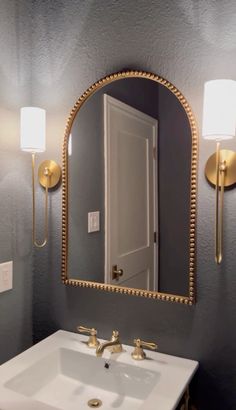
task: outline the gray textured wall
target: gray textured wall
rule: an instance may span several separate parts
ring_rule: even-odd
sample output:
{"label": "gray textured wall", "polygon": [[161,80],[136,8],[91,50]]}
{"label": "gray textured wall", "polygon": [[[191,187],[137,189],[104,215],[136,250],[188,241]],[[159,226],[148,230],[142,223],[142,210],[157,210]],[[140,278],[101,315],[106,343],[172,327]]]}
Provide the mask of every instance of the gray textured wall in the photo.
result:
{"label": "gray textured wall", "polygon": [[16,153],[4,152],[1,148],[0,153],[0,215],[0,263],[13,260],[13,290],[6,292],[0,294],[0,364],[19,353],[24,349],[29,347],[32,343],[32,273],[33,270],[31,248],[31,229],[29,215],[29,210],[30,196],[29,185],[30,181],[27,180],[27,168],[25,158]]}
{"label": "gray textured wall", "polygon": [[29,34],[27,27],[30,9],[26,3],[2,0],[0,4],[0,263],[13,260],[14,270],[13,274],[14,290],[0,294],[0,364],[13,356],[32,345],[32,277],[33,267],[32,263],[30,189],[30,158],[19,151],[19,108],[30,102],[31,94],[29,81],[31,74],[31,52]]}
{"label": "gray textured wall", "polygon": [[[47,109],[48,157],[52,156],[60,162],[63,131],[66,118],[75,100],[91,83],[108,73],[122,69],[134,67],[159,73],[174,83],[188,99],[201,126],[203,83],[209,79],[229,77],[235,80],[236,51],[235,1],[193,0],[141,0],[95,1],[61,0],[53,1],[46,0],[31,2],[1,1],[1,9],[17,5],[25,10],[11,22],[22,29],[15,38],[20,43],[16,53],[13,43],[10,54],[5,42],[5,51],[15,58],[13,62],[8,59],[1,61],[1,104],[3,108],[2,123],[7,133],[12,132],[13,137],[10,141],[3,137],[3,143],[6,149],[15,148],[17,131],[16,102],[22,104],[24,87],[31,85],[31,103],[41,105]],[[236,406],[236,375],[235,356],[236,334],[235,326],[236,312],[236,260],[235,256],[236,238],[236,214],[235,210],[236,190],[225,193],[225,234],[224,239],[225,257],[222,265],[218,268],[213,262],[214,196],[203,175],[204,163],[214,148],[212,143],[201,141],[200,148],[198,207],[197,274],[198,301],[196,306],[190,307],[86,289],[66,288],[60,284],[61,227],[61,191],[54,192],[51,198],[51,240],[49,248],[35,252],[33,297],[34,309],[34,334],[36,341],[59,328],[74,330],[77,323],[98,327],[100,337],[109,337],[113,328],[120,329],[122,341],[130,343],[134,336],[158,341],[160,351],[200,360],[200,370],[194,384],[194,391],[200,410],[233,410]],[[18,82],[21,75],[23,84],[18,88],[11,84],[16,77]],[[24,45],[32,46],[30,55],[24,53]],[[235,149],[235,141],[225,143],[225,147]],[[31,75],[27,75],[27,64],[31,63]],[[16,209],[23,215],[25,211],[24,207]],[[29,260],[25,260],[24,272],[29,265]],[[4,17],[7,21],[13,17],[9,14]],[[18,89],[23,94],[20,102]],[[7,31],[10,43],[12,33]],[[7,98],[12,98],[12,104],[8,103]]]}

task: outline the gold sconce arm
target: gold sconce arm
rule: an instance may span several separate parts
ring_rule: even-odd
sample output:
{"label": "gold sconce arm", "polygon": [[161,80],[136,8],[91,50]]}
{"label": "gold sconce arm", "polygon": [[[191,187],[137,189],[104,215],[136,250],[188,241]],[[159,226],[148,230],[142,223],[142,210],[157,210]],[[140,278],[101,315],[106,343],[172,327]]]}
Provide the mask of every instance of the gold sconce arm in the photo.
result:
{"label": "gold sconce arm", "polygon": [[43,161],[39,167],[38,174],[39,183],[45,188],[45,194],[44,217],[44,237],[43,242],[39,243],[36,238],[36,222],[35,189],[35,153],[32,153],[32,195],[33,217],[33,226],[32,237],[34,246],[38,248],[43,248],[47,244],[48,240],[48,190],[53,187],[57,185],[60,179],[61,175],[61,170],[60,166],[53,161],[49,160]]}
{"label": "gold sconce arm", "polygon": [[216,153],[211,156],[208,160],[206,164],[205,173],[206,177],[211,184],[215,186],[216,192],[215,220],[215,260],[218,265],[222,262],[223,254],[223,230],[224,224],[223,220],[224,210],[224,193],[225,187],[230,187],[236,183],[236,153],[232,151],[228,150],[220,150],[220,144],[221,143],[217,142]]}
{"label": "gold sconce arm", "polygon": [[216,191],[215,224],[215,260],[217,264],[220,264],[222,260],[222,253],[223,255],[222,246],[223,224],[223,203],[224,189],[224,185],[222,185],[222,181],[224,184],[224,178],[221,177],[225,174],[225,170],[221,169],[221,159],[220,146],[220,142],[217,142],[216,147],[216,171],[215,169],[216,175]]}

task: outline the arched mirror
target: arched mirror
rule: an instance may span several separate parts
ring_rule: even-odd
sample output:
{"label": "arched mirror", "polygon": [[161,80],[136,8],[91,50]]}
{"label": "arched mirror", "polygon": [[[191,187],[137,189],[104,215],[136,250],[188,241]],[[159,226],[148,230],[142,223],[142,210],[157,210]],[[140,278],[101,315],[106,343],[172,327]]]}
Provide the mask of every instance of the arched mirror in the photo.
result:
{"label": "arched mirror", "polygon": [[180,91],[168,81],[157,75],[138,71],[129,71],[110,75],[93,84],[77,101],[68,119],[65,133],[63,151],[63,205],[62,250],[62,280],[67,285],[80,286],[190,304],[195,302],[194,285],[195,236],[197,162],[197,132],[194,117],[188,103]]}

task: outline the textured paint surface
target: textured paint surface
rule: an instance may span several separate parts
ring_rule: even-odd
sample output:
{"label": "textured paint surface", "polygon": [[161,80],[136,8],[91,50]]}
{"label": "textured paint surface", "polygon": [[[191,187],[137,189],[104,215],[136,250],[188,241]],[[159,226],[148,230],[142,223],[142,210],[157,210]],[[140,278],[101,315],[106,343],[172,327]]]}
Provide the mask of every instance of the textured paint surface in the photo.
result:
{"label": "textured paint surface", "polygon": [[31,222],[29,215],[30,192],[29,187],[30,180],[27,175],[27,162],[24,156],[0,149],[0,154],[0,255],[0,263],[13,260],[13,290],[8,291],[0,294],[0,364],[14,356],[32,345],[32,275],[33,267],[32,263],[31,226]]}
{"label": "textured paint surface", "polygon": [[[30,11],[28,5],[23,2],[19,2],[3,0],[0,4],[0,141],[0,263],[13,260],[13,290],[0,294],[0,364],[32,345],[32,275],[33,271],[31,237],[30,182],[31,178],[28,172],[30,165],[30,158],[19,152],[19,108],[30,103],[31,94],[29,81],[31,74],[31,53],[29,37],[27,26]],[[19,14],[26,17],[20,19]]]}
{"label": "textured paint surface", "polygon": [[[48,150],[46,156],[60,161],[63,134],[66,118],[77,97],[93,82],[106,74],[126,68],[136,68],[155,72],[169,79],[180,89],[189,101],[201,126],[202,97],[204,80],[218,78],[235,78],[236,48],[235,1],[218,2],[211,0],[168,0],[164,1],[140,0],[94,1],[62,0],[52,1],[1,1],[1,19],[19,27],[16,35],[0,23],[5,36],[0,37],[4,45],[5,54],[1,60],[1,117],[5,132],[1,131],[4,147],[17,149],[17,107],[26,103],[26,91],[30,85],[31,91],[27,102],[47,108],[47,124]],[[214,192],[206,183],[203,172],[205,161],[215,148],[213,143],[201,141],[200,150],[198,204],[197,279],[198,302],[196,306],[190,307],[86,289],[64,288],[60,281],[61,230],[61,191],[55,191],[51,198],[51,239],[49,248],[35,252],[33,292],[34,312],[34,337],[38,340],[59,328],[74,330],[77,324],[81,324],[98,327],[100,337],[109,338],[113,328],[119,328],[123,342],[131,343],[133,338],[139,336],[144,339],[158,342],[160,351],[200,360],[200,371],[195,379],[193,393],[200,410],[234,410],[236,406],[236,368],[235,361],[236,332],[235,328],[236,314],[236,253],[236,190],[226,192],[225,210],[224,263],[218,268],[213,261],[214,207]],[[224,143],[225,148],[235,149],[235,141]],[[11,8],[17,4],[20,9],[16,19]],[[22,218],[26,211],[22,206],[18,211]],[[29,266],[29,260],[25,260],[23,270]],[[9,333],[16,322],[9,323]],[[6,139],[11,132],[12,140]],[[5,235],[10,230],[6,226]]]}

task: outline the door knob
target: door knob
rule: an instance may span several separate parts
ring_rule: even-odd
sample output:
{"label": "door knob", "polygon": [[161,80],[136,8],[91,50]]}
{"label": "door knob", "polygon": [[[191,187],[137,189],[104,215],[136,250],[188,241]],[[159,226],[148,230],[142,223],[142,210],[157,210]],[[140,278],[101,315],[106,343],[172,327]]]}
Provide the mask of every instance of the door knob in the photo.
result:
{"label": "door knob", "polygon": [[117,265],[113,265],[112,268],[112,279],[115,280],[113,279],[119,280],[119,279],[123,274],[123,269],[119,269],[118,271],[117,266]]}

